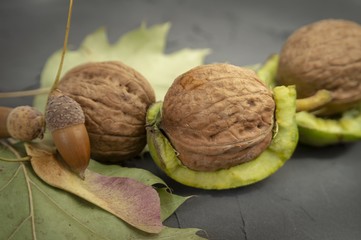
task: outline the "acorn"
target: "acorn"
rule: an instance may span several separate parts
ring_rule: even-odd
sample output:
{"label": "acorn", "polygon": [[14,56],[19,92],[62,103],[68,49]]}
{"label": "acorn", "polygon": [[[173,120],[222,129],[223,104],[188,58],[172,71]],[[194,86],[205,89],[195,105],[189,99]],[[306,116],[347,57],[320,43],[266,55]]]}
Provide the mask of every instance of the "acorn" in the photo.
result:
{"label": "acorn", "polygon": [[54,90],[49,97],[46,109],[45,117],[48,129],[51,131],[53,141],[60,155],[68,167],[81,178],[84,179],[84,173],[90,161],[90,140],[85,125],[85,117],[81,106],[74,100],[70,97],[65,95],[58,90]]}
{"label": "acorn", "polygon": [[45,127],[45,122],[43,114],[40,111],[33,107],[27,106],[19,106],[14,108],[6,107],[0,107],[0,138],[11,138],[22,141],[31,141],[37,138],[43,138]]}

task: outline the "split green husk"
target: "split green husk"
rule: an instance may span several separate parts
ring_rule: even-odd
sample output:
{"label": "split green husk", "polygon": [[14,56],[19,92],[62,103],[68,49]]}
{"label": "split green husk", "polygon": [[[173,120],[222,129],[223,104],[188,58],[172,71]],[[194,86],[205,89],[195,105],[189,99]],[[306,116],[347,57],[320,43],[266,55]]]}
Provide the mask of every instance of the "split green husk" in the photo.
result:
{"label": "split green husk", "polygon": [[282,86],[273,89],[276,105],[277,133],[275,134],[271,144],[262,154],[252,161],[235,166],[228,169],[224,169],[211,172],[204,172],[192,170],[184,166],[177,157],[177,154],[168,140],[159,128],[159,124],[162,116],[161,110],[162,102],[158,102],[151,106],[147,114],[147,130],[148,146],[154,161],[166,174],[175,180],[185,185],[205,189],[228,189],[248,185],[263,180],[272,174],[282,166],[291,156],[297,144],[298,138],[297,126],[295,122],[295,105],[296,93],[294,87],[286,87]]}
{"label": "split green husk", "polygon": [[[316,116],[310,112],[303,111],[296,113],[296,120],[299,131],[299,140],[301,143],[313,146],[324,146],[341,143],[358,141],[361,140],[361,103],[358,106],[350,110],[343,112],[342,115],[336,118],[324,118]],[[279,57],[278,55],[272,55],[258,71],[258,74],[263,81],[271,87],[276,85],[276,75]]]}

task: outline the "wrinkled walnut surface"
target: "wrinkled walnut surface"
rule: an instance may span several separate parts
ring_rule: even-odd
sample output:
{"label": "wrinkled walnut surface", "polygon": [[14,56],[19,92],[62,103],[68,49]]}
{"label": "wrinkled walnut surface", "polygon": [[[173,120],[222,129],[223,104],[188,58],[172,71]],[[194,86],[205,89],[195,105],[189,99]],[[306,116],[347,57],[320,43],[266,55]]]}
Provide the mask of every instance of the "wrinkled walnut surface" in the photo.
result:
{"label": "wrinkled walnut surface", "polygon": [[116,162],[131,158],[139,154],[146,144],[145,118],[147,109],[151,104],[155,102],[155,94],[150,84],[142,75],[132,68],[120,62],[114,61],[87,63],[74,68],[67,73],[60,82],[59,89],[74,99],[82,106],[85,116],[85,124],[89,134],[91,145],[92,158],[105,162]]}
{"label": "wrinkled walnut surface", "polygon": [[266,149],[272,138],[275,105],[271,91],[258,79],[254,71],[227,64],[210,64],[197,67],[178,77],[167,92],[163,103],[161,127],[164,131],[177,152],[182,163],[191,169],[203,171],[214,171],[219,169],[228,168],[253,159]]}
{"label": "wrinkled walnut surface", "polygon": [[361,100],[361,25],[347,20],[330,19],[326,19],[302,27],[294,32],[287,40],[284,45],[280,54],[280,59],[278,73],[278,82],[283,85],[296,85],[298,98],[308,97],[314,94],[320,89],[326,89],[332,92],[334,100],[323,109],[323,114],[327,115],[344,111],[345,110]]}

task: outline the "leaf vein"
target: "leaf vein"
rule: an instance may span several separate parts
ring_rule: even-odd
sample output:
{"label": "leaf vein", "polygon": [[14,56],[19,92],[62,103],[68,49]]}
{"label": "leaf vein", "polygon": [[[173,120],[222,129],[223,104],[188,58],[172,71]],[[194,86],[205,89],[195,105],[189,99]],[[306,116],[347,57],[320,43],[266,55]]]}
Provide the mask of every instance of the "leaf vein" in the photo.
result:
{"label": "leaf vein", "polygon": [[15,178],[18,174],[20,170],[20,165],[18,168],[9,180],[0,188],[0,192],[4,190]]}
{"label": "leaf vein", "polygon": [[21,163],[21,168],[22,166],[23,170],[26,181],[28,191],[29,199],[30,214],[31,220],[31,225],[33,240],[35,240],[37,239],[36,232],[35,220],[34,211],[34,205],[32,191],[30,184],[31,181],[28,174],[26,169],[25,164]]}
{"label": "leaf vein", "polygon": [[102,239],[109,240],[109,238],[105,238],[104,236],[101,236],[96,232],[90,228],[88,227],[83,223],[76,217],[73,215],[72,215],[62,207],[48,194],[44,191],[43,191],[39,185],[34,182],[30,180],[31,184],[40,191],[43,195],[47,197],[47,199],[61,211],[67,216],[72,219],[82,227],[89,231],[95,235],[97,239]]}
{"label": "leaf vein", "polygon": [[19,226],[15,228],[15,229],[8,238],[8,240],[12,239],[25,223],[30,217],[31,219],[31,217],[29,214],[27,217],[23,219],[23,220],[19,225]]}

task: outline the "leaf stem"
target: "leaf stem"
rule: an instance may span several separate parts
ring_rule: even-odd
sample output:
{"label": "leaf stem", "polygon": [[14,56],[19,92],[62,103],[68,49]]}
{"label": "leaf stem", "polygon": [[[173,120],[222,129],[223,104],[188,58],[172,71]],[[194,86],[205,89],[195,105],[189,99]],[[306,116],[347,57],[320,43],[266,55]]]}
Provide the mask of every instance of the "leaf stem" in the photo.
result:
{"label": "leaf stem", "polygon": [[72,8],[73,4],[73,0],[70,0],[68,14],[66,27],[64,40],[62,53],[60,62],[55,80],[51,89],[51,92],[53,92],[57,87],[59,83],[60,79],[60,77],[64,61],[65,55],[67,48],[68,39],[69,35],[70,26],[71,22]]}

